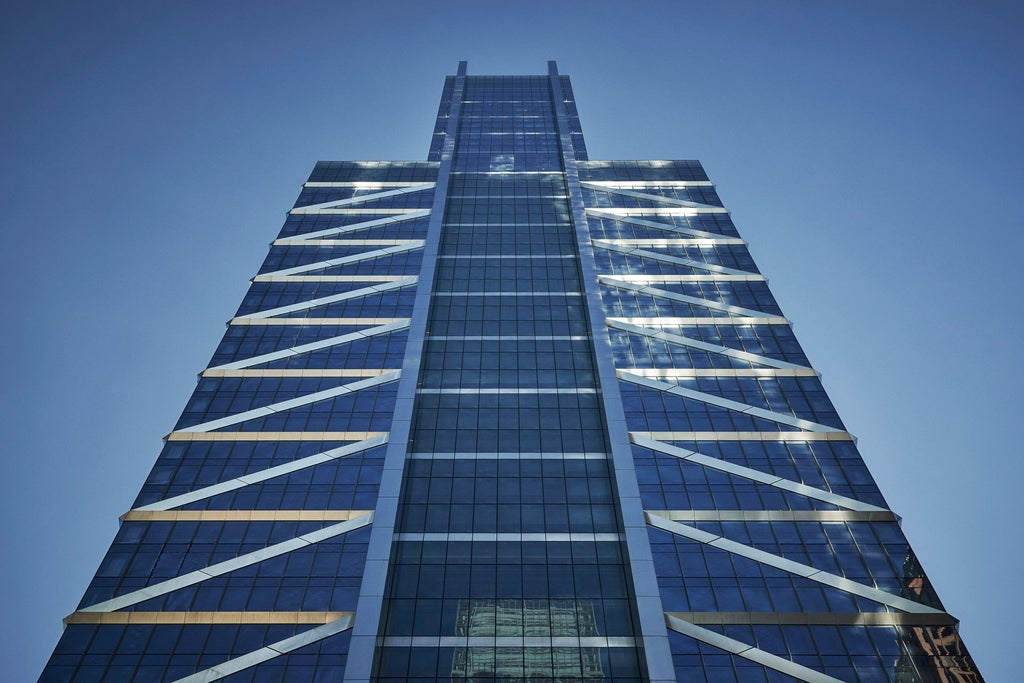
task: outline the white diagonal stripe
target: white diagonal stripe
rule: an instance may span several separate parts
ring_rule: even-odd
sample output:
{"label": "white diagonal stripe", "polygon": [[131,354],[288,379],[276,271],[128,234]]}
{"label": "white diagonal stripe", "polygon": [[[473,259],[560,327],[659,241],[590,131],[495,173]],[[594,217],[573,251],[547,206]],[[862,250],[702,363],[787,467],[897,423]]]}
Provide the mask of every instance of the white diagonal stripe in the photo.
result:
{"label": "white diagonal stripe", "polygon": [[[639,326],[608,318],[605,323],[611,328],[630,333],[641,335],[668,343],[695,348],[704,351],[724,355],[751,363],[755,363],[781,369],[810,369],[803,366],[757,354],[697,340],[667,332]],[[729,318],[721,318],[722,324],[729,324],[733,321]]]}
{"label": "white diagonal stripe", "polygon": [[273,242],[271,246],[293,246],[297,245],[316,246],[318,238],[335,235],[362,231],[396,223],[430,216],[430,209],[425,209],[396,216],[392,216],[306,233],[278,239]]}
{"label": "white diagonal stripe", "polygon": [[897,609],[913,613],[923,613],[944,614],[943,611],[843,577],[743,544],[725,538],[708,532],[644,512],[649,525],[670,533],[788,572]]}
{"label": "white diagonal stripe", "polygon": [[[404,319],[399,322],[395,322],[373,327],[342,335],[276,351],[220,365],[214,366],[208,369],[220,370],[244,368],[271,362],[292,356],[300,355],[327,348],[357,341],[382,334],[386,334],[407,329],[410,323],[408,319]],[[297,324],[304,324],[304,319],[298,319]]]}
{"label": "white diagonal stripe", "polygon": [[649,286],[629,283],[607,276],[598,276],[599,282],[604,285],[627,290],[657,298],[685,303],[742,316],[762,317],[768,315],[763,312],[738,306],[691,296]]}
{"label": "white diagonal stripe", "polygon": [[718,244],[730,244],[743,245],[747,243],[740,238],[726,236],[716,233],[687,228],[631,216],[623,215],[600,209],[588,208],[584,210],[587,215],[602,219],[606,219],[615,221],[663,231],[689,235],[698,238],[707,240],[709,245]]}
{"label": "white diagonal stripe", "polygon": [[316,298],[311,300],[251,313],[243,317],[256,318],[274,317],[281,314],[318,307],[347,300],[356,299],[371,296],[391,290],[404,288],[414,285],[418,282],[418,277],[412,276],[396,281],[348,291],[324,297]]}
{"label": "white diagonal stripe", "polygon": [[270,272],[258,275],[253,278],[254,282],[268,279],[272,277],[284,277],[301,273],[346,265],[350,264],[384,257],[399,253],[422,249],[426,242],[422,240],[404,240],[402,244],[395,245],[383,248],[307,264]]}
{"label": "white diagonal stripe", "polygon": [[211,683],[275,658],[342,632],[351,628],[354,621],[354,616],[348,615],[341,618],[271,644],[252,652],[233,658],[209,668],[177,680],[175,683]]}
{"label": "white diagonal stripe", "polygon": [[831,492],[823,490],[744,466],[731,463],[726,461],[649,438],[637,432],[630,432],[630,441],[638,446],[697,464],[712,469],[784,490],[850,510],[864,512],[886,512],[885,509]]}
{"label": "white diagonal stripe", "polygon": [[756,276],[763,279],[759,274],[696,260],[638,248],[638,247],[620,244],[621,240],[591,239],[593,246],[609,251],[620,253],[625,255],[637,257],[718,273],[736,275]]}
{"label": "white diagonal stripe", "polygon": [[781,672],[806,683],[843,683],[843,681],[765,651],[743,642],[733,639],[715,631],[695,625],[666,612],[666,624],[670,629],[735,655],[758,663],[768,668]]}
{"label": "white diagonal stripe", "polygon": [[276,557],[355,530],[371,524],[373,520],[373,512],[276,544],[168,580],[77,610],[81,612],[107,612],[116,611],[145,601],[257,563]]}
{"label": "white diagonal stripe", "polygon": [[389,435],[385,434],[304,457],[288,463],[262,470],[245,474],[245,475],[136,508],[132,511],[159,511],[168,510],[274,478],[337,459],[348,457],[387,443]]}
{"label": "white diagonal stripe", "polygon": [[289,410],[301,406],[359,391],[364,389],[399,380],[401,373],[400,369],[380,375],[329,389],[315,392],[287,400],[176,430],[176,432],[208,432],[254,419]]}
{"label": "white diagonal stripe", "polygon": [[432,182],[417,185],[363,195],[306,206],[293,208],[289,213],[294,214],[307,214],[316,213],[323,209],[335,208],[352,205],[399,195],[422,191],[434,188],[436,184]]}
{"label": "white diagonal stripe", "polygon": [[642,199],[664,204],[700,210],[706,213],[729,213],[725,208],[702,203],[668,197],[615,187],[597,186],[585,181],[581,181],[580,185],[589,189],[635,198]]}
{"label": "white diagonal stripe", "polygon": [[654,379],[633,374],[622,370],[617,370],[616,374],[619,379],[641,386],[684,398],[698,401],[751,416],[808,431],[819,432],[843,431],[842,429],[833,427],[790,415],[754,406],[708,393],[683,387],[676,384],[664,382]]}

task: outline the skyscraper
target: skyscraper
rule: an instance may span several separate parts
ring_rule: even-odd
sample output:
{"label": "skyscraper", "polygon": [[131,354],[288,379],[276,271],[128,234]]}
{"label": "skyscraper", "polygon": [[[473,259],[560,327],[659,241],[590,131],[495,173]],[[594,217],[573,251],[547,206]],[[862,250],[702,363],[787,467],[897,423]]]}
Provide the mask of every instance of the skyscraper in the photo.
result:
{"label": "skyscraper", "polygon": [[470,77],[464,63],[446,80],[427,162],[318,162],[149,475],[41,677],[43,681],[360,681],[451,680],[978,681],[982,680],[857,451],[701,165],[694,161],[589,161],[569,81],[550,62],[547,76]]}

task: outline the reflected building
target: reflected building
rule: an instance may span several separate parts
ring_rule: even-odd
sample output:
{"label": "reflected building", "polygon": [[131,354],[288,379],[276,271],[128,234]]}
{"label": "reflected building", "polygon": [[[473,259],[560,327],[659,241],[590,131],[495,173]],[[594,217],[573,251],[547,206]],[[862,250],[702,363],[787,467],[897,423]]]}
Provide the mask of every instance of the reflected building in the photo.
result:
{"label": "reflected building", "polygon": [[841,420],[703,167],[696,161],[590,161],[569,80],[554,67],[539,76],[468,76],[465,63],[446,80],[427,161],[319,162],[309,177],[145,483],[42,674],[41,681],[557,681],[977,681],[982,679]]}

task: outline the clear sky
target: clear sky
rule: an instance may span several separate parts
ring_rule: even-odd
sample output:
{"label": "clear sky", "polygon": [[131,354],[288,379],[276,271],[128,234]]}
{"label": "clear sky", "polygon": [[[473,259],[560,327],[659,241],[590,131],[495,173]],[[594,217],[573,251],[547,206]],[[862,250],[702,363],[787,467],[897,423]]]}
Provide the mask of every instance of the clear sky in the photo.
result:
{"label": "clear sky", "polygon": [[544,73],[549,58],[572,78],[591,158],[696,158],[702,160],[808,353],[941,596],[989,681],[1019,679],[1008,651],[1024,604],[1018,578],[1024,570],[1021,437],[1022,238],[1024,13],[1018,3],[618,2],[279,3],[257,2],[5,2],[0,9],[0,214],[4,223],[2,258],[2,504],[3,678],[34,681],[92,574],[185,402],[311,167],[319,159],[424,159],[444,76],[467,58],[470,74]]}

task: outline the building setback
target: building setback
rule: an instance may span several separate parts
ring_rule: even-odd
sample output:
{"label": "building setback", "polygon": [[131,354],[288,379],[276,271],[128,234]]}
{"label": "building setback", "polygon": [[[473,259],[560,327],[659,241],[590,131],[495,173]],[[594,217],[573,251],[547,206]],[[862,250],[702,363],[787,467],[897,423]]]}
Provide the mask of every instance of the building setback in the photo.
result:
{"label": "building setback", "polygon": [[696,161],[589,161],[570,84],[551,61],[545,76],[466,76],[466,63],[446,79],[428,161],[317,163],[162,451],[41,676],[41,681],[540,681],[867,681],[977,682],[982,680],[945,611],[705,172]]}

